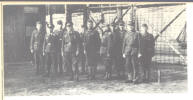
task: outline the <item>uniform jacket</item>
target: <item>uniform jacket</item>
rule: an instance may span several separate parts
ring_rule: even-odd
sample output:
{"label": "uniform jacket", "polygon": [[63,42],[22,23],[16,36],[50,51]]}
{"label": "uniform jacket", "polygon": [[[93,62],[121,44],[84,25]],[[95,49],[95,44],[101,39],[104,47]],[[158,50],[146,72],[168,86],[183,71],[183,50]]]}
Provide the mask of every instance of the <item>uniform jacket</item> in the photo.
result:
{"label": "uniform jacket", "polygon": [[87,53],[87,55],[91,56],[90,55],[96,56],[97,53],[99,53],[100,49],[101,42],[100,37],[98,31],[94,30],[86,30],[85,34],[84,38],[85,37],[84,39],[85,43],[85,49]]}
{"label": "uniform jacket", "polygon": [[107,55],[108,54],[109,56],[110,52],[110,48],[111,50],[110,46],[111,42],[110,44],[111,40],[112,31],[111,33],[111,31],[107,31],[103,33],[105,34],[102,36],[101,45],[101,54],[103,55]]}
{"label": "uniform jacket", "polygon": [[123,44],[123,52],[122,50],[123,54],[124,54],[128,56],[129,55],[136,55],[138,52],[139,42],[138,38],[139,40],[138,35],[139,34],[132,32],[127,32],[127,34],[125,36]]}
{"label": "uniform jacket", "polygon": [[64,32],[63,30],[54,30],[54,31],[51,38],[52,43],[51,48],[52,51],[55,52],[61,53],[62,49],[63,36]]}
{"label": "uniform jacket", "polygon": [[43,39],[44,41],[43,37],[43,33],[44,35],[43,31],[39,31],[36,29],[32,32],[30,44],[30,49],[36,52],[39,51],[37,52],[42,52],[43,46]]}
{"label": "uniform jacket", "polygon": [[73,31],[69,32],[66,31],[63,37],[63,49],[65,53],[70,53],[74,54],[78,51],[79,53],[80,43],[80,36],[78,32],[77,31]]}
{"label": "uniform jacket", "polygon": [[84,51],[84,34],[86,33],[83,32],[81,33],[80,34],[80,45],[79,49],[80,53],[82,53],[83,55]]}
{"label": "uniform jacket", "polygon": [[114,31],[110,37],[110,45],[109,43],[110,46],[109,48],[110,50],[109,49],[110,55],[117,56],[122,56],[122,50],[123,42],[125,34],[124,32],[117,29],[117,30]]}
{"label": "uniform jacket", "polygon": [[145,36],[140,35],[140,51],[142,55],[142,56],[153,57],[154,55],[155,50],[154,49],[155,45],[154,38],[152,34],[147,33]]}
{"label": "uniform jacket", "polygon": [[48,53],[52,52],[51,48],[52,46],[52,37],[50,33],[49,35],[45,35],[43,47],[43,52]]}

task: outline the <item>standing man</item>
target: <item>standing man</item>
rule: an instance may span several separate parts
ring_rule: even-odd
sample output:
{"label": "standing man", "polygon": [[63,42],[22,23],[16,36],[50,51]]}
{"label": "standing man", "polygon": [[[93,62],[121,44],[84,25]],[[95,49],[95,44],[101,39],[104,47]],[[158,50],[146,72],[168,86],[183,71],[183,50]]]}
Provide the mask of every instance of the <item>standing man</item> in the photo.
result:
{"label": "standing man", "polygon": [[141,55],[140,56],[140,60],[144,75],[143,77],[143,81],[145,82],[149,82],[150,80],[150,70],[151,66],[152,58],[154,55],[155,49],[154,51],[155,43],[153,35],[148,32],[148,28],[147,24],[143,24],[141,28],[141,32],[140,45],[140,51]]}
{"label": "standing man", "polygon": [[50,76],[51,68],[51,67],[53,63],[53,59],[52,61],[53,57],[53,49],[52,51],[53,47],[52,49],[53,44],[53,40],[51,32],[50,34],[48,31],[46,35],[45,35],[43,47],[43,54],[45,57],[45,63],[47,70],[47,72],[45,76],[48,77]]}
{"label": "standing man", "polygon": [[128,31],[125,36],[123,46],[123,56],[126,60],[125,66],[127,75],[126,83],[132,83],[130,82],[136,83],[137,81],[137,77],[138,67],[137,63],[138,47],[138,36],[134,29],[134,23],[130,22],[128,25],[127,30]]}
{"label": "standing man", "polygon": [[102,38],[101,43],[102,41],[101,46],[101,55],[103,59],[105,67],[105,79],[107,80],[111,79],[112,75],[112,67],[113,63],[112,58],[112,53],[109,51],[113,49],[111,48],[112,44],[111,46],[112,33],[110,27],[114,26],[111,24],[112,26],[107,25],[103,35]]}
{"label": "standing man", "polygon": [[64,33],[63,28],[63,24],[61,20],[60,20],[56,22],[58,23],[57,24],[54,31],[52,36],[53,40],[51,41],[53,41],[52,46],[53,44],[53,56],[54,56],[53,60],[55,72],[57,75],[59,69],[59,74],[62,74],[63,73],[62,58],[62,53],[63,55],[62,48],[62,42],[63,42],[62,38]]}
{"label": "standing man", "polygon": [[93,22],[90,20],[88,20],[87,24],[87,28],[88,28],[85,33],[85,49],[84,54],[85,52],[88,68],[89,74],[88,76],[89,80],[95,79],[96,69],[97,71],[97,65],[98,61],[97,61],[99,56],[100,50],[101,41],[100,38],[99,34],[97,30],[93,29]]}
{"label": "standing man", "polygon": [[117,78],[121,79],[122,78],[124,77],[124,73],[123,70],[124,66],[123,64],[124,60],[122,56],[122,52],[123,40],[124,34],[119,32],[122,32],[123,30],[121,31],[120,27],[124,27],[124,22],[120,21],[122,22],[119,22],[119,26],[117,29],[115,24],[114,22],[111,26],[112,37],[111,35],[111,48],[110,53],[111,53],[110,55],[112,56],[113,64],[116,70],[117,74]]}
{"label": "standing man", "polygon": [[65,50],[63,50],[65,58],[66,64],[68,68],[67,68],[71,75],[70,80],[74,80],[74,76],[77,82],[79,79],[79,74],[78,61],[80,42],[80,37],[78,32],[76,31],[74,31],[73,27],[73,23],[71,22],[67,22],[66,27],[66,31],[63,38],[63,47],[64,45],[63,49]]}
{"label": "standing man", "polygon": [[85,28],[82,24],[81,28],[82,28],[81,32],[79,32],[80,38],[80,47],[79,51],[78,62],[81,67],[81,71],[83,74],[86,73],[86,58],[84,52],[84,38],[85,32]]}
{"label": "standing man", "polygon": [[125,25],[124,21],[121,20],[119,23],[119,27],[118,31],[120,32],[118,32],[120,36],[120,38],[119,43],[120,41],[121,54],[119,55],[121,55],[119,59],[119,65],[118,72],[121,76],[122,77],[124,78],[125,76],[125,67],[124,69],[125,64],[125,60],[122,55],[124,55],[122,53],[123,49],[122,51],[123,47],[123,43],[125,36],[125,35],[127,31],[125,29]]}
{"label": "standing man", "polygon": [[31,53],[35,54],[34,55],[34,62],[36,69],[36,74],[40,74],[40,66],[41,62],[42,58],[41,60],[42,56],[43,42],[44,38],[43,40],[43,33],[44,35],[42,28],[42,23],[39,21],[37,21],[36,24],[36,29],[32,32],[30,46]]}

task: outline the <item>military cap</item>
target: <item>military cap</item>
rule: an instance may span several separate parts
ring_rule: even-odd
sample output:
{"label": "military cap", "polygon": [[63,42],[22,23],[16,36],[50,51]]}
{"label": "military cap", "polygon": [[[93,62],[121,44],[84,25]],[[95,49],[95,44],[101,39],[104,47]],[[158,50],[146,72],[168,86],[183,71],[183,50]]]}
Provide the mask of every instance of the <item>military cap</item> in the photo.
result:
{"label": "military cap", "polygon": [[67,21],[66,26],[73,26],[73,23],[72,22],[68,22]]}
{"label": "military cap", "polygon": [[148,25],[146,24],[142,24],[142,27],[148,28]]}

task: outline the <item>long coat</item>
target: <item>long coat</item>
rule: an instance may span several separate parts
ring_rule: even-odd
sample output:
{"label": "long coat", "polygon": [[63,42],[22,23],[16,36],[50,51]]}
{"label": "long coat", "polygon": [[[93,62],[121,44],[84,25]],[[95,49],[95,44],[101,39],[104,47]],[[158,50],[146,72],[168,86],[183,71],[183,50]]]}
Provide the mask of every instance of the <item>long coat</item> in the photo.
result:
{"label": "long coat", "polygon": [[99,55],[101,42],[100,37],[98,31],[94,30],[95,31],[91,30],[86,30],[85,35],[85,40],[84,38],[85,42],[85,48],[87,60],[87,64],[90,66],[98,64],[97,63],[97,62]]}
{"label": "long coat", "polygon": [[110,47],[110,52],[109,50],[110,54],[110,55],[114,56],[112,57],[122,56],[122,48],[123,44],[124,36],[125,33],[120,31],[121,30],[116,29],[118,30],[114,30],[116,31],[112,33],[110,37],[110,45],[109,43]]}
{"label": "long coat", "polygon": [[64,32],[63,30],[54,30],[52,37],[52,44],[51,48],[53,51],[54,52],[61,53],[62,49],[63,36]]}
{"label": "long coat", "polygon": [[154,51],[155,43],[154,38],[152,34],[148,33],[147,34],[143,36],[141,34],[140,37],[140,51],[142,55],[142,56],[149,57],[150,57],[150,58],[154,56],[155,49]]}

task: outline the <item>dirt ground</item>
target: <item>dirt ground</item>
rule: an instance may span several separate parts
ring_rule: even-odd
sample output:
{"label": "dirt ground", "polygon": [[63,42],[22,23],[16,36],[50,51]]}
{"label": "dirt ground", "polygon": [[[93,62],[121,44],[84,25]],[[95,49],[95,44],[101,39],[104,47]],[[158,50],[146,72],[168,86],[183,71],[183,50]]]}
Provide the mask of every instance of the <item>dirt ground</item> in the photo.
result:
{"label": "dirt ground", "polygon": [[103,77],[104,75],[102,70],[99,70],[97,74],[97,79],[92,81],[87,80],[86,75],[81,75],[80,81],[78,82],[73,81],[69,81],[69,76],[67,76],[64,72],[64,75],[58,76],[52,74],[51,77],[47,78],[42,76],[43,75],[35,75],[35,68],[29,63],[25,63],[21,64],[11,64],[7,65],[5,70],[4,77],[5,75],[4,84],[4,90],[5,96],[18,96],[39,95],[45,95],[43,96],[52,95],[77,95],[86,94],[91,95],[89,94],[108,93],[180,93],[187,92],[187,66],[177,65],[159,64],[158,66],[161,71],[161,83],[153,82],[149,83],[137,84],[136,85],[129,83],[125,83],[124,80],[112,79],[114,80],[108,81],[104,80]]}

